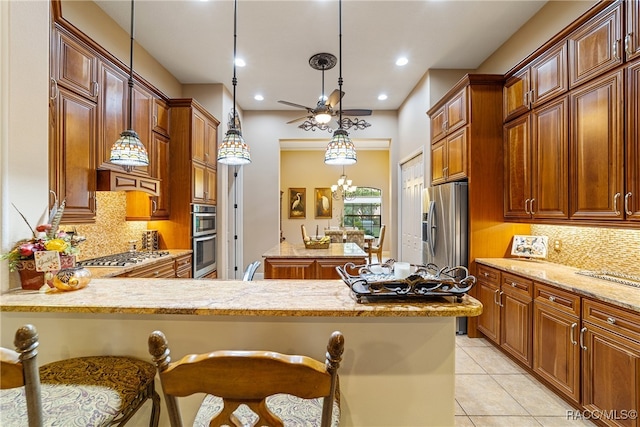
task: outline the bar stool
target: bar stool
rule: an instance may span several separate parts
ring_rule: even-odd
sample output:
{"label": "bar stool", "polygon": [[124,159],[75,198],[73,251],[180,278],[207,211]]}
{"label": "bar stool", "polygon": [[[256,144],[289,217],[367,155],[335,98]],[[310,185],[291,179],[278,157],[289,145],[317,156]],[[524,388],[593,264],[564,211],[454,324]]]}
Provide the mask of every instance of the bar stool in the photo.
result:
{"label": "bar stool", "polygon": [[[96,356],[67,359],[47,364],[38,369],[37,359],[38,335],[34,325],[25,325],[16,332],[14,343],[19,354],[2,348],[2,355],[13,352],[16,356],[9,364],[2,358],[0,405],[3,409],[0,415],[0,423],[3,427],[24,426],[27,419],[29,427],[39,427],[45,425],[58,425],[123,426],[149,398],[153,401],[149,426],[156,427],[159,421],[160,399],[154,388],[155,365],[135,358],[122,356]],[[14,373],[13,377],[6,376],[12,369]]]}

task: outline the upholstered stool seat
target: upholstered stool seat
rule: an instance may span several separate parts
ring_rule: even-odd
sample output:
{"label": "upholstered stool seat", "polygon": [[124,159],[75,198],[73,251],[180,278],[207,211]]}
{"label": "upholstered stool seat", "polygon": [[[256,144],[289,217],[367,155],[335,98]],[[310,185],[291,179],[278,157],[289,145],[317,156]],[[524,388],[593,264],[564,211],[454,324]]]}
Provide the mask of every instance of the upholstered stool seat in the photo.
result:
{"label": "upholstered stool seat", "polygon": [[[279,417],[284,423],[285,427],[320,427],[323,407],[323,398],[307,399],[303,399],[296,396],[285,394],[278,394],[267,397],[266,404],[270,411]],[[222,411],[224,403],[222,398],[212,395],[206,395],[199,409],[194,422],[193,427],[209,427],[210,420],[216,415]],[[259,417],[246,406],[240,406],[235,413],[242,425],[254,425]],[[340,418],[339,397],[334,401],[330,427],[338,427]]]}
{"label": "upholstered stool seat", "polygon": [[66,359],[38,367],[37,359],[39,343],[37,329],[28,323],[16,331],[14,343],[17,351],[0,347],[0,426],[5,427],[41,427],[45,426],[84,427],[123,426],[148,399],[152,400],[150,427],[159,426],[160,396],[155,392],[154,381],[156,368],[153,364],[135,358],[122,356],[97,356]]}
{"label": "upholstered stool seat", "polygon": [[[61,360],[40,366],[40,377],[43,393],[48,392],[51,398],[71,398],[75,395],[82,396],[88,399],[100,401],[101,405],[89,406],[91,414],[84,414],[87,420],[93,420],[90,425],[124,425],[148,399],[152,399],[151,427],[158,426],[160,398],[155,391],[154,380],[156,369],[154,365],[148,362],[131,357],[121,356],[90,356]],[[62,425],[80,425],[63,423]],[[98,423],[97,419],[104,420]]]}

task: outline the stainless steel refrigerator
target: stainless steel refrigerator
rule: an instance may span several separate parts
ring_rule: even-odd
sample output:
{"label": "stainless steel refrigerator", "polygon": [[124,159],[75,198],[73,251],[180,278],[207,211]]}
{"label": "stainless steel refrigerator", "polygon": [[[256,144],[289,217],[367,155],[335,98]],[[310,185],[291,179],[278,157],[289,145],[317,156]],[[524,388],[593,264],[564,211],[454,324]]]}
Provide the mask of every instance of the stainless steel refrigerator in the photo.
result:
{"label": "stainless steel refrigerator", "polygon": [[[466,182],[455,182],[434,186],[424,190],[423,196],[422,241],[423,264],[432,263],[441,268],[447,266],[463,266],[468,267],[468,186]],[[467,323],[466,318],[457,318],[456,327],[456,334],[465,334],[467,329]]]}

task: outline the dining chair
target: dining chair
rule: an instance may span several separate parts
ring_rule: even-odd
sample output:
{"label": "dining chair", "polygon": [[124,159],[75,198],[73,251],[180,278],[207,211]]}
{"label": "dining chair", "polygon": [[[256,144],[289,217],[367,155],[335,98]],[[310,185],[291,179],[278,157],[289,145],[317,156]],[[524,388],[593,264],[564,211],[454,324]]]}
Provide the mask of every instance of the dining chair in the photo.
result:
{"label": "dining chair", "polygon": [[344,349],[344,337],[338,330],[331,334],[327,347],[326,360],[322,362],[307,356],[284,354],[272,351],[253,351],[225,350],[208,353],[188,355],[172,363],[167,339],[161,331],[153,331],[148,338],[149,351],[157,367],[172,427],[182,427],[183,423],[177,398],[199,393],[206,394],[195,418],[194,427],[217,426],[242,426],[246,425],[267,426],[281,426],[285,425],[333,427],[338,426],[340,416],[338,378],[337,373]]}
{"label": "dining chair", "polygon": [[327,229],[325,227],[324,231],[324,235],[330,237],[330,242],[333,243],[343,243],[343,237],[344,233],[343,230],[339,230]]}
{"label": "dining chair", "polygon": [[356,243],[360,248],[364,248],[365,245],[364,232],[363,230],[346,230],[345,232],[346,238],[346,242]]}
{"label": "dining chair", "polygon": [[254,261],[247,266],[243,275],[243,281],[252,281],[257,270],[261,264],[261,261]]}
{"label": "dining chair", "polygon": [[0,402],[0,425],[4,427],[25,426],[33,427],[48,426],[124,426],[148,399],[152,399],[152,405],[149,426],[156,427],[159,422],[160,398],[154,388],[155,367],[151,363],[131,357],[121,356],[98,356],[67,359],[44,365],[38,369],[37,357],[38,337],[36,328],[28,323],[16,331],[14,344],[18,352],[7,349],[2,349],[2,354],[10,356],[2,359]]}
{"label": "dining chair", "polygon": [[302,238],[303,242],[309,241],[310,239],[307,233],[306,228],[304,224],[301,224],[301,230]]}
{"label": "dining chair", "polygon": [[383,223],[380,228],[380,232],[377,244],[375,245],[372,243],[366,246],[365,245],[365,250],[368,254],[369,265],[372,263],[372,255],[375,254],[377,258],[378,263],[382,263],[382,251],[385,233],[386,227]]}

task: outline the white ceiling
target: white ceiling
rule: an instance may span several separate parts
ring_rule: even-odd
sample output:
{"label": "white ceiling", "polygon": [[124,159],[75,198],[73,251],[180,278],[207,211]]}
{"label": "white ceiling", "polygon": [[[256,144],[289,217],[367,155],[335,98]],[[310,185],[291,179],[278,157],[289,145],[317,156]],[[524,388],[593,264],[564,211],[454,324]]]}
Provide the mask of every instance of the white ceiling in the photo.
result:
{"label": "white ceiling", "polygon": [[[342,41],[343,109],[363,108],[377,110],[396,110],[429,68],[475,69],[546,3],[541,0],[484,1],[420,0],[344,0],[342,4]],[[321,91],[322,73],[309,67],[308,58],[321,51],[339,56],[339,3],[335,0],[239,0],[238,5],[237,38],[237,53],[248,65],[237,69],[236,103],[244,110],[297,110],[276,101],[284,100],[314,108]],[[222,83],[231,90],[233,70],[233,1],[229,0],[136,0],[135,5],[135,39],[141,45],[183,84]],[[96,0],[97,4],[129,33],[131,2],[122,0]],[[325,72],[325,94],[337,88],[339,66]],[[395,66],[395,59],[405,55],[410,63],[403,67]],[[389,96],[385,102],[377,100],[378,94],[384,92]],[[253,99],[257,92],[266,98],[260,102]]]}

